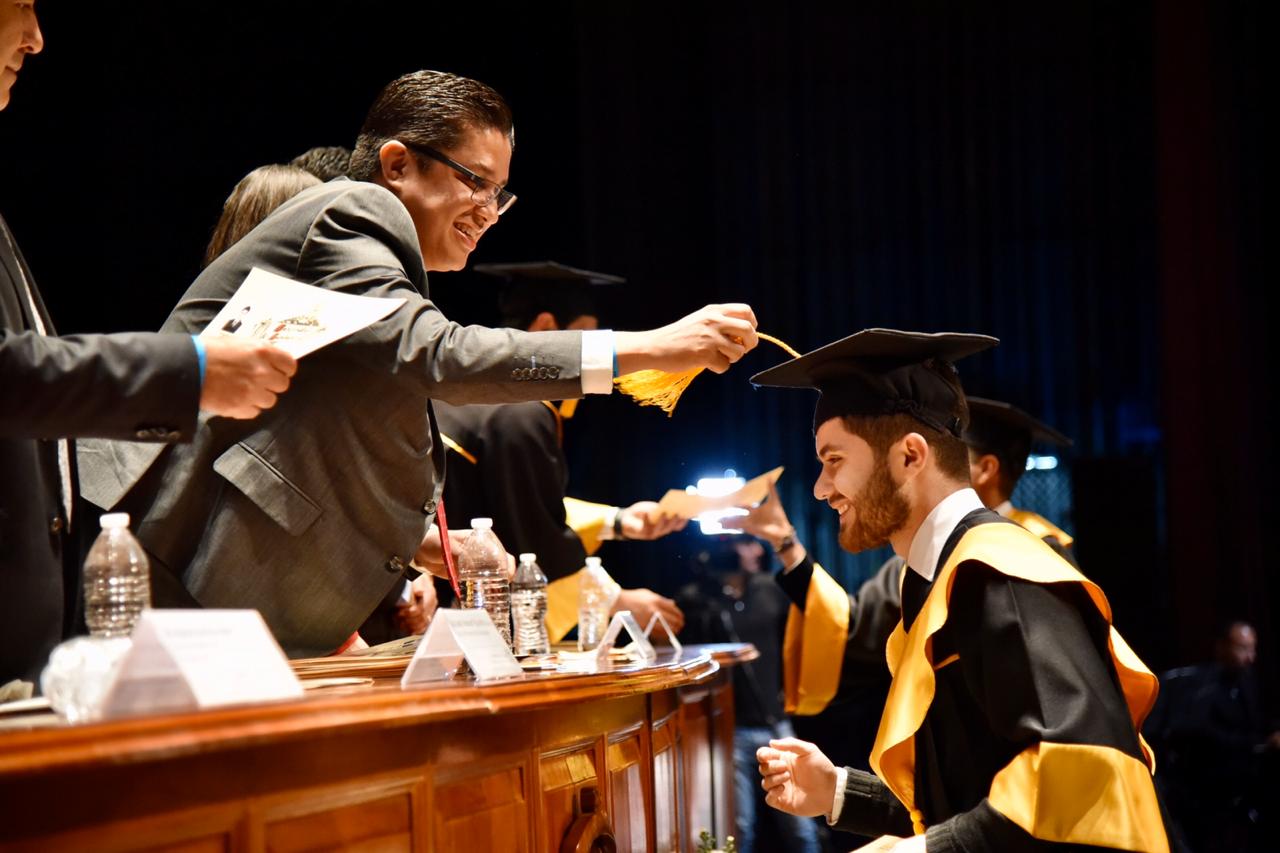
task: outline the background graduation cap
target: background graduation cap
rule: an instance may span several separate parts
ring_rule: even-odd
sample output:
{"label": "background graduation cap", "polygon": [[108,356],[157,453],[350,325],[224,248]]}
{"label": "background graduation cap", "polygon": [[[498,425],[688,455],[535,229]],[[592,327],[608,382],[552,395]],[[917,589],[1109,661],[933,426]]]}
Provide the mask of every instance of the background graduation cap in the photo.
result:
{"label": "background graduation cap", "polygon": [[474,268],[476,272],[500,279],[499,308],[503,325],[523,329],[527,328],[539,314],[545,311],[552,313],[561,329],[582,315],[600,316],[600,288],[624,284],[625,278],[604,273],[579,269],[552,261],[482,264]]}
{"label": "background graduation cap", "polygon": [[1074,443],[1069,437],[1009,403],[980,397],[968,396],[970,422],[962,437],[965,443],[980,454],[994,454],[1015,482],[1024,470],[1033,443],[1038,442],[1067,448]]}
{"label": "background graduation cap", "polygon": [[814,430],[828,419],[848,415],[886,415],[906,413],[932,428],[960,436],[965,425],[954,415],[959,388],[946,380],[957,376],[952,362],[999,344],[995,337],[964,333],[926,333],[884,329],[867,329],[827,345],[751,377],[756,386],[817,389],[820,395],[815,411]]}

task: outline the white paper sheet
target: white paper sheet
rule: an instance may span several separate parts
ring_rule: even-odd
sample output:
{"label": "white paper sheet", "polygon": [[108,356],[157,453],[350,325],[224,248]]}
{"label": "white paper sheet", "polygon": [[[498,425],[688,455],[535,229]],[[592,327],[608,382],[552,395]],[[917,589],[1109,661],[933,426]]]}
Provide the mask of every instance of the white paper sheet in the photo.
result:
{"label": "white paper sheet", "polygon": [[361,296],[337,292],[294,281],[255,267],[236,292],[201,333],[202,338],[228,335],[274,344],[298,358],[339,340],[388,316],[404,304],[405,299]]}

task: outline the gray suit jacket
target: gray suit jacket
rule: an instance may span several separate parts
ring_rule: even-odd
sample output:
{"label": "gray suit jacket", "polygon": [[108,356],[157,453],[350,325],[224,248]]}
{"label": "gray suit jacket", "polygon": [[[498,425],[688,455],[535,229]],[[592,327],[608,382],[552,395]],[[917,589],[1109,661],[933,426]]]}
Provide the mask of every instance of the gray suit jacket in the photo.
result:
{"label": "gray suit jacket", "polygon": [[289,391],[256,421],[202,420],[194,444],[157,451],[117,442],[81,443],[80,459],[83,494],[96,505],[134,512],[141,541],[171,574],[152,571],[157,604],[258,608],[289,655],[328,654],[350,635],[403,574],[435,512],[443,484],[444,458],[429,400],[434,396],[455,403],[520,401],[580,396],[581,336],[578,332],[530,333],[461,326],[448,321],[430,301],[416,233],[406,208],[388,190],[370,183],[337,180],[297,195],[206,269],[192,285],[163,326],[166,331],[198,332],[207,324],[255,266],[315,286],[355,294],[405,298],[406,304],[381,322],[303,359]]}
{"label": "gray suit jacket", "polygon": [[[195,429],[200,387],[195,349],[189,339],[179,335],[129,334],[57,337],[36,285],[4,222],[0,218],[0,684],[15,676],[35,680],[53,647],[71,631],[79,584],[79,554],[68,539],[56,440],[61,437],[106,436],[168,441],[190,438]],[[37,315],[49,336],[37,334]],[[30,285],[35,311],[27,295],[24,280]]]}

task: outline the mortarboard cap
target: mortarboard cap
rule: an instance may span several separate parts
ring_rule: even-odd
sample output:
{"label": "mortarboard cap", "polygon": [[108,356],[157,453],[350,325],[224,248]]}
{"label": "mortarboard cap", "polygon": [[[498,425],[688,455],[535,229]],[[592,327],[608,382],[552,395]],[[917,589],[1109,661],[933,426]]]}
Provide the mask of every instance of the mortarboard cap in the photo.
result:
{"label": "mortarboard cap", "polygon": [[815,412],[814,429],[829,419],[849,415],[877,415],[908,414],[927,425],[959,437],[965,425],[955,415],[959,383],[952,384],[930,368],[942,367],[943,372],[956,376],[953,361],[999,344],[995,337],[963,333],[925,333],[883,329],[867,329],[752,376],[751,382],[758,386],[818,389],[820,395]]}
{"label": "mortarboard cap", "polygon": [[552,261],[515,263],[483,264],[475,266],[476,272],[501,279],[502,283],[499,299],[499,307],[504,325],[525,329],[542,311],[550,311],[563,327],[580,315],[598,315],[598,296],[602,287],[624,284],[626,279],[614,275],[575,268]]}
{"label": "mortarboard cap", "polygon": [[618,276],[575,268],[552,261],[482,264],[474,266],[475,272],[496,277],[510,283],[544,284],[550,282],[586,285],[616,285],[625,283],[625,279]]}
{"label": "mortarboard cap", "polygon": [[968,396],[970,423],[963,433],[963,441],[973,449],[988,452],[1012,451],[1026,456],[1033,442],[1037,442],[1066,447],[1074,444],[1070,438],[1018,408],[1006,402],[978,397]]}

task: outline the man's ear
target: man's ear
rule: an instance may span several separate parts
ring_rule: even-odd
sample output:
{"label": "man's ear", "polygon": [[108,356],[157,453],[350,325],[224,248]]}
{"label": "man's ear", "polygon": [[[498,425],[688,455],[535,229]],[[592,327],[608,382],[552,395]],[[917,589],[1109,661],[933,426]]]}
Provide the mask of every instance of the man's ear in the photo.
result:
{"label": "man's ear", "polygon": [[399,141],[394,139],[386,142],[379,148],[379,171],[380,183],[389,188],[396,188],[415,170],[417,165],[411,153],[405,145]]}
{"label": "man's ear", "polygon": [[994,483],[999,475],[1000,462],[994,454],[984,454],[978,457],[971,468],[972,487],[979,488]]}
{"label": "man's ear", "polygon": [[926,439],[919,433],[913,432],[903,436],[890,450],[891,470],[895,480],[900,484],[912,479],[923,471],[931,455],[931,450]]}
{"label": "man's ear", "polygon": [[555,331],[559,330],[559,326],[553,314],[547,311],[543,311],[536,316],[528,328],[529,332],[551,331]]}

